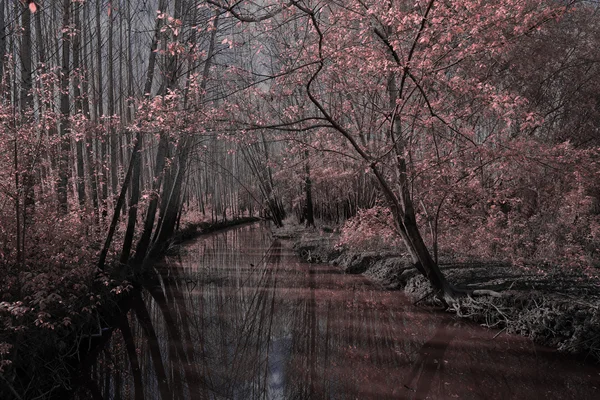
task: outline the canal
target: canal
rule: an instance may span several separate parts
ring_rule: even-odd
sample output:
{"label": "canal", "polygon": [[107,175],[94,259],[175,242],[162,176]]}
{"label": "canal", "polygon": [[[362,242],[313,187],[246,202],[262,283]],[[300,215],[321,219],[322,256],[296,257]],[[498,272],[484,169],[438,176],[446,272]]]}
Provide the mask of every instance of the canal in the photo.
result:
{"label": "canal", "polygon": [[381,289],[360,276],[343,274],[335,266],[305,263],[294,254],[289,243],[275,240],[263,224],[253,224],[201,237],[185,245],[179,256],[168,258],[156,266],[157,276],[139,296],[86,376],[76,394],[77,399],[461,399],[600,399],[600,367],[583,363],[534,344],[526,338],[502,334],[459,320],[454,316],[418,307],[400,293]]}

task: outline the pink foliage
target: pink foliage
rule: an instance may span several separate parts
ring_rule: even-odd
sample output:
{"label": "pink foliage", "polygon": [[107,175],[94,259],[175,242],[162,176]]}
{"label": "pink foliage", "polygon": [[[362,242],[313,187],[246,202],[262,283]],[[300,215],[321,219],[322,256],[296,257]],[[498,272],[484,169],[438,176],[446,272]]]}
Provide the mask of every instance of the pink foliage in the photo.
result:
{"label": "pink foliage", "polygon": [[356,250],[377,250],[392,246],[398,246],[400,243],[394,224],[393,218],[389,209],[381,206],[376,206],[369,209],[363,209],[359,210],[356,216],[346,221],[342,229],[340,239],[337,245],[341,247],[347,247]]}

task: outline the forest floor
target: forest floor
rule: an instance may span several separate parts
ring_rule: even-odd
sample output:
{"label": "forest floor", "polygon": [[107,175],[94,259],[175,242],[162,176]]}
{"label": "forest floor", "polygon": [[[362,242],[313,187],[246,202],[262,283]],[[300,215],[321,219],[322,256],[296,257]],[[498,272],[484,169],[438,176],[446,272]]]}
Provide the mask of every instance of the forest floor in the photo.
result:
{"label": "forest floor", "polygon": [[[439,263],[448,280],[457,287],[470,290],[485,289],[498,292],[500,297],[487,296],[465,297],[445,310],[488,327],[529,337],[539,344],[555,348],[562,352],[574,354],[600,363],[600,270],[595,278],[576,270],[558,266],[540,265],[521,267],[504,262],[495,262],[491,260],[460,260],[448,257],[441,257]],[[375,251],[357,251],[345,248],[337,248],[338,234],[317,229],[307,229],[297,225],[289,224],[285,227],[273,231],[276,238],[293,240],[295,249],[306,261],[335,264],[347,273],[362,274],[388,290],[402,290],[417,303],[426,303],[431,306],[441,306],[434,298],[432,289],[428,281],[416,271],[407,255],[400,250],[382,249]]]}

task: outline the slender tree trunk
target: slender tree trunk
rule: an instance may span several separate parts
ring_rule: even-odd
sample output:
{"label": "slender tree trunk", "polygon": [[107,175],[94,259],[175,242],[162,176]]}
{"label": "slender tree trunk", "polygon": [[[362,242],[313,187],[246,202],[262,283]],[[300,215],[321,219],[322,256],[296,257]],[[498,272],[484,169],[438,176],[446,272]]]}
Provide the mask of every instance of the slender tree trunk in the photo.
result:
{"label": "slender tree trunk", "polygon": [[[151,96],[152,86],[154,82],[154,73],[157,53],[157,49],[158,43],[160,36],[160,31],[162,24],[162,20],[156,17],[154,36],[151,44],[149,58],[148,67],[144,89],[144,96],[149,97]],[[166,0],[159,0],[158,11],[164,12],[167,4]]]}
{"label": "slender tree trunk", "polygon": [[101,15],[101,5],[103,4],[103,0],[96,0],[96,39],[97,43],[96,52],[96,58],[97,66],[96,64],[97,81],[96,94],[97,92],[96,103],[98,120],[104,115],[103,106],[103,68],[102,66],[105,61],[102,55],[102,44]]}
{"label": "slender tree trunk", "polygon": [[[123,28],[124,22],[123,11],[119,5],[119,25],[118,23],[119,31],[118,33],[119,41],[118,59],[119,71],[118,75],[119,79],[119,87],[118,98],[119,102],[118,113],[120,117],[120,126],[123,126],[126,121],[126,116],[123,102],[125,97],[124,92],[124,85],[123,62]],[[120,154],[120,165],[123,165],[122,151]]]}
{"label": "slender tree trunk", "polygon": [[188,149],[188,143],[184,143],[180,151],[178,162],[179,167],[170,191],[161,223],[157,229],[158,233],[154,241],[153,248],[153,252],[157,253],[161,250],[164,243],[173,235],[181,201],[181,196],[183,180],[185,173],[185,167],[187,163]]}
{"label": "slender tree trunk", "polygon": [[110,165],[111,191],[113,196],[117,193],[118,183],[118,139],[114,125],[115,113],[115,106],[114,87],[115,83],[114,74],[114,47],[113,43],[114,25],[114,11],[112,8],[112,4],[108,4],[111,9],[109,15],[108,30],[108,81],[107,85],[108,93],[108,139],[110,143]]}
{"label": "slender tree trunk", "polygon": [[[84,114],[89,124],[92,118],[92,109],[89,102],[90,96],[89,91],[90,87],[89,83],[91,83],[93,93],[95,87],[94,80],[94,75],[88,70],[88,66],[93,66],[93,49],[88,53],[87,49],[87,44],[91,42],[89,31],[90,25],[87,4],[83,4],[83,13],[86,26],[82,31],[83,43],[83,54],[82,58],[83,64],[83,76],[82,87],[83,95],[82,104]],[[86,149],[85,154],[90,187],[89,193],[92,201],[93,210],[96,222],[99,222],[99,201],[97,180],[96,167],[96,158],[94,152],[94,129],[87,129],[85,133]],[[94,106],[94,115],[96,112]],[[90,56],[88,61],[88,54]]]}
{"label": "slender tree trunk", "polygon": [[[102,65],[104,61],[102,53],[101,9],[103,0],[96,0],[96,26],[97,44],[96,55],[97,83],[96,87],[97,123],[103,125],[104,110],[103,103],[103,70]],[[102,134],[100,138],[100,148],[97,153],[97,159],[99,162],[99,170],[96,171],[99,177],[101,191],[102,215],[104,219],[107,215],[108,183],[108,178],[106,162],[108,150],[106,134]]]}
{"label": "slender tree trunk", "polygon": [[31,13],[27,7],[23,7],[21,10],[21,29],[22,29],[20,50],[21,72],[20,108],[22,115],[27,111],[30,111],[33,106],[32,83],[32,52],[31,29]]}
{"label": "slender tree trunk", "polygon": [[3,86],[4,70],[4,65],[6,57],[6,48],[7,40],[6,27],[5,4],[5,0],[0,0],[0,90]]}
{"label": "slender tree trunk", "polygon": [[[120,262],[123,266],[128,263],[131,251],[137,218],[138,205],[140,196],[141,155],[141,150],[139,150],[132,153],[131,163],[133,163],[131,195],[128,214],[128,222],[126,232],[124,238],[123,247],[121,255]],[[142,136],[138,131],[135,140],[135,146],[141,149]]]}
{"label": "slender tree trunk", "polygon": [[[121,259],[122,263],[128,262],[137,219],[137,209],[139,201],[139,187],[142,177],[142,154],[133,153],[132,158],[134,165],[132,183],[132,196],[130,200],[130,205],[128,218],[128,222]],[[156,204],[154,196],[149,205],[142,235],[136,247],[136,251],[134,264],[141,265],[147,251],[150,241],[150,236],[154,221],[154,216],[156,212]],[[156,21],[153,40],[151,44],[149,56],[149,61],[144,88],[144,97],[150,96],[154,78],[154,72],[156,61],[156,50],[160,34],[161,20],[157,18]],[[159,10],[164,10],[166,4],[165,0],[161,0],[159,4]],[[161,135],[161,143],[163,146],[159,146],[158,153],[165,152],[163,139]],[[142,138],[141,134],[137,134],[136,144],[141,146]],[[160,178],[157,178],[158,182],[154,182],[153,189],[158,185],[160,188]],[[160,167],[160,172],[156,176],[158,177],[163,167]]]}
{"label": "slender tree trunk", "polygon": [[[152,188],[153,196],[149,203],[143,230],[141,237],[136,247],[136,252],[134,263],[136,267],[142,264],[150,248],[153,228],[159,199],[157,195],[162,185],[166,158],[169,151],[169,141],[168,136],[165,132],[161,132],[156,157],[156,161],[154,171],[154,180]],[[162,85],[160,94],[166,93],[166,90],[175,88],[176,82],[177,60],[175,56],[171,56],[167,62],[168,70],[165,72],[164,81],[168,83]],[[152,56],[157,45],[160,33],[161,21],[158,17],[156,21],[154,40],[151,47],[152,54],[150,60],[153,64],[155,60]],[[149,67],[144,91],[146,96],[150,95],[154,73]],[[175,11],[173,17],[178,20],[182,1],[176,0],[174,7]],[[159,7],[160,11],[165,11],[165,1],[161,0]],[[163,188],[163,196],[167,192]]]}
{"label": "slender tree trunk", "polygon": [[[114,234],[115,233],[120,216],[121,210],[123,207],[127,190],[133,172],[134,158],[136,157],[132,157],[118,198],[115,207],[113,216],[105,242],[104,246],[100,254],[98,265],[99,269],[103,270],[108,252],[110,248]],[[135,153],[139,152],[140,142],[135,144],[133,151]]]}
{"label": "slender tree trunk", "polygon": [[306,197],[305,202],[305,213],[306,227],[315,227],[314,216],[314,210],[312,196],[312,183],[310,173],[310,169],[308,157],[308,149],[305,152],[306,165],[305,166],[305,193]]}
{"label": "slender tree trunk", "polygon": [[[37,61],[38,77],[37,84],[39,104],[38,110],[39,114],[39,120],[45,123],[49,113],[51,113],[53,106],[50,100],[50,93],[54,87],[46,83],[45,79],[41,79],[42,76],[46,76],[47,71],[46,64],[46,45],[43,34],[41,17],[42,13],[38,4],[38,10],[34,15],[36,35]],[[51,180],[49,169],[42,164],[40,180],[44,182]],[[46,137],[56,137],[56,125],[53,120],[49,125],[45,133]],[[42,156],[44,159],[48,159],[48,150],[44,148]],[[42,184],[40,190],[44,190]]]}
{"label": "slender tree trunk", "polygon": [[143,231],[139,241],[136,247],[136,252],[134,260],[134,264],[136,267],[141,265],[145,258],[151,243],[152,232],[158,206],[158,198],[157,193],[161,186],[163,177],[163,172],[166,161],[166,156],[168,149],[168,141],[165,133],[162,133],[159,142],[154,173],[154,177],[155,177],[152,188],[152,197],[149,203],[146,215]]}
{"label": "slender tree trunk", "polygon": [[81,100],[83,113],[87,120],[89,121],[91,117],[90,102],[89,83],[90,75],[88,67],[88,53],[87,48],[89,41],[89,34],[90,28],[88,24],[88,4],[87,2],[81,6],[81,15],[77,15],[78,19],[82,18],[84,20],[79,22],[80,36],[82,43],[80,54],[81,66],[82,70],[80,75],[81,77],[81,87],[82,95]]}
{"label": "slender tree trunk", "polygon": [[69,52],[70,46],[69,34],[70,16],[70,0],[63,0],[63,17],[62,48],[60,86],[60,150],[59,173],[59,179],[57,189],[59,208],[60,213],[66,214],[68,210],[68,198],[67,200],[68,186],[70,149],[69,126],[70,98],[69,93],[69,66],[70,56]]}
{"label": "slender tree trunk", "polygon": [[[161,200],[159,204],[159,213],[157,222],[154,230],[154,234],[151,241],[152,245],[153,245],[156,239],[162,224],[166,209],[170,200],[170,194],[173,187],[177,171],[178,171],[178,165],[174,163],[169,167],[168,167],[163,171],[162,188],[162,193]],[[169,158],[171,156],[169,147],[167,147],[167,151],[166,158]]]}
{"label": "slender tree trunk", "polygon": [[[21,24],[22,32],[20,49],[21,71],[20,110],[22,124],[31,127],[33,120],[33,102],[32,55],[31,24],[31,13],[27,7],[21,8]],[[23,259],[25,256],[25,239],[27,227],[32,221],[32,215],[34,211],[35,202],[34,187],[35,182],[34,167],[34,149],[31,143],[25,143],[21,148],[25,155],[21,162],[23,197],[21,238],[21,252]],[[33,142],[33,136],[29,139]]]}
{"label": "slender tree trunk", "polygon": [[127,69],[128,74],[127,81],[127,93],[128,97],[127,102],[127,122],[130,123],[133,121],[134,115],[133,103],[134,91],[134,82],[133,63],[132,46],[133,48],[132,39],[132,23],[131,8],[131,4],[128,0],[127,5],[127,64],[128,68]]}
{"label": "slender tree trunk", "polygon": [[[432,257],[423,239],[417,224],[415,210],[410,191],[405,155],[405,142],[400,124],[400,120],[395,112],[392,118],[391,141],[395,143],[394,150],[396,173],[396,194],[388,185],[383,183],[384,178],[380,174],[377,176],[390,205],[396,222],[397,227],[417,269],[428,278],[434,288],[447,299],[454,297],[456,293],[445,277],[437,264]],[[392,75],[388,81],[388,91],[391,109],[395,109],[397,100],[399,96],[395,79]]]}
{"label": "slender tree trunk", "polygon": [[13,156],[14,167],[15,175],[14,173],[15,191],[16,194],[15,199],[16,234],[17,264],[20,269],[23,264],[22,239],[21,232],[22,234],[21,223],[21,205],[19,193],[20,189],[19,166],[18,149],[17,130],[15,129],[14,145],[13,150],[14,151]]}
{"label": "slender tree trunk", "polygon": [[[80,60],[81,46],[81,37],[82,33],[80,17],[80,9],[84,6],[74,2],[73,7],[73,14],[75,30],[76,31],[72,39],[73,49],[73,68],[74,72],[73,79],[73,92],[76,114],[81,114],[83,110],[82,95],[82,78],[81,80],[82,73]],[[75,137],[76,145],[76,158],[77,180],[76,185],[80,209],[84,209],[86,205],[85,176],[84,165],[84,147],[85,137]]]}

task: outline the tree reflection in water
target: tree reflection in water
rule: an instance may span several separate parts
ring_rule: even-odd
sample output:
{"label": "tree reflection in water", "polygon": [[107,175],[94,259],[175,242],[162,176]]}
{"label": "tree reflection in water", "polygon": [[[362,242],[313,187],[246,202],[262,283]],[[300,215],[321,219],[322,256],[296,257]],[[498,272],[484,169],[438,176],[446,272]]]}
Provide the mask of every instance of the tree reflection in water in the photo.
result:
{"label": "tree reflection in water", "polygon": [[207,236],[186,246],[179,258],[170,258],[156,268],[157,274],[146,283],[144,292],[133,300],[131,310],[121,320],[110,341],[89,370],[75,397],[79,399],[312,399],[539,398],[599,398],[600,376],[597,368],[583,365],[532,345],[525,339],[503,335],[494,339],[495,333],[453,320],[451,316],[432,313],[413,306],[397,292],[382,291],[359,276],[343,275],[333,266],[302,263],[286,244],[273,240],[265,227],[257,224]]}

